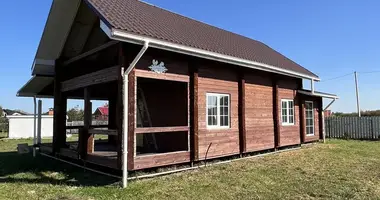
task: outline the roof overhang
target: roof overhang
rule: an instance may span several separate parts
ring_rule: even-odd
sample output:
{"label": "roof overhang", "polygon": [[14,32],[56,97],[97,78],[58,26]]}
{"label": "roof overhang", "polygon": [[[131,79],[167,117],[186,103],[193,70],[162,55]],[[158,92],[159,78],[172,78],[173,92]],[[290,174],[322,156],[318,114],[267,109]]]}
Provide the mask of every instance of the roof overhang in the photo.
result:
{"label": "roof overhang", "polygon": [[42,76],[34,76],[17,92],[17,96],[20,97],[29,97],[48,98],[53,98],[53,96],[47,95],[40,95],[40,92],[46,87],[54,81],[54,77]]}
{"label": "roof overhang", "polygon": [[54,64],[56,59],[60,56],[76,16],[81,0],[54,0],[52,3],[48,18],[38,47],[32,67],[32,75],[49,75],[54,74]]}
{"label": "roof overhang", "polygon": [[155,48],[161,49],[178,53],[194,56],[202,58],[221,62],[236,65],[259,70],[275,73],[298,78],[308,79],[316,81],[320,81],[319,77],[315,76],[312,76],[292,71],[269,65],[248,60],[225,55],[209,51],[199,49],[177,44],[156,39],[149,37],[144,37],[139,35],[128,33],[122,30],[117,29],[110,27],[104,22],[100,19],[100,27],[107,35],[110,39],[117,40],[125,42],[137,44],[144,45],[145,42],[149,42],[149,46]]}
{"label": "roof overhang", "polygon": [[339,97],[338,96],[334,94],[330,94],[321,92],[314,91],[314,92],[307,90],[298,90],[297,92],[301,94],[303,94],[309,96],[319,97],[333,99],[339,99]]}

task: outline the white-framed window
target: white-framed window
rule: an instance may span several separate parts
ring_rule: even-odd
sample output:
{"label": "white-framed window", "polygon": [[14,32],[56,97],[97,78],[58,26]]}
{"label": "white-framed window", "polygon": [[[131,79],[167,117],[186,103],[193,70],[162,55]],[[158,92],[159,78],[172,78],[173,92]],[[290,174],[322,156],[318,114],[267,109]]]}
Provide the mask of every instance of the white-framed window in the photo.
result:
{"label": "white-framed window", "polygon": [[306,135],[309,136],[313,136],[314,134],[314,111],[313,102],[310,101],[306,101],[305,104],[305,109],[306,127]]}
{"label": "white-framed window", "polygon": [[210,128],[229,128],[230,126],[230,95],[226,94],[208,93],[206,95],[206,113],[207,127]]}
{"label": "white-framed window", "polygon": [[283,99],[281,101],[281,113],[282,125],[294,125],[294,102],[293,100]]}

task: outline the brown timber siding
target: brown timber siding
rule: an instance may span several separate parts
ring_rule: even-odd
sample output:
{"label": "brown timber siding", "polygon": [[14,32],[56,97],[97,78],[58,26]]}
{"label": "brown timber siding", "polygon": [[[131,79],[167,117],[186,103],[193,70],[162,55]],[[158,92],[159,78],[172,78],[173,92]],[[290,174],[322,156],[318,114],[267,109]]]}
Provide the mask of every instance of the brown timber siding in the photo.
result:
{"label": "brown timber siding", "polygon": [[[298,97],[296,94],[296,92],[298,88],[297,80],[293,79],[285,79],[281,80],[278,80],[278,88],[279,86],[278,93],[279,97],[278,102],[278,106],[279,116],[278,114],[280,125],[280,145],[281,147],[286,146],[300,144],[300,131],[299,110],[299,106]],[[294,125],[292,125],[286,126],[282,125],[281,112],[281,100],[283,99],[287,99],[294,100]]]}
{"label": "brown timber siding", "polygon": [[273,109],[273,90],[272,81],[269,75],[254,74],[250,75],[246,75],[246,83],[245,87],[246,101],[246,126],[246,142],[247,152],[257,151],[262,150],[274,148],[274,132]]}
{"label": "brown timber siding", "polygon": [[[199,116],[198,114],[199,138],[199,160],[205,159],[206,153],[209,146],[211,144],[207,157],[208,158],[222,157],[227,155],[240,154],[239,139],[238,110],[238,73],[231,68],[224,68],[220,66],[213,67],[204,65],[199,67],[198,82],[198,108]],[[211,93],[230,94],[230,128],[226,129],[207,129],[206,110],[206,93]]]}

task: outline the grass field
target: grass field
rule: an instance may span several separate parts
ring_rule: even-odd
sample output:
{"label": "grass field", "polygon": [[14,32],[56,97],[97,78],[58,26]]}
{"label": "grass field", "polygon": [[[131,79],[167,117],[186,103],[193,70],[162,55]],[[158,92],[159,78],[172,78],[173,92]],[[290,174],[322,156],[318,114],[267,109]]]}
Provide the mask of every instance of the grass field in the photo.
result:
{"label": "grass field", "polygon": [[331,140],[324,144],[310,145],[301,149],[263,157],[243,160],[216,166],[212,166],[198,170],[131,182],[126,190],[117,187],[117,180],[84,171],[68,165],[42,157],[33,158],[29,155],[17,155],[16,150],[16,144],[27,142],[31,144],[31,140],[13,140],[1,139],[0,144],[0,199],[104,199],[380,199],[380,142]]}
{"label": "grass field", "polygon": [[0,131],[0,139],[8,137],[8,133],[6,132],[4,132]]}

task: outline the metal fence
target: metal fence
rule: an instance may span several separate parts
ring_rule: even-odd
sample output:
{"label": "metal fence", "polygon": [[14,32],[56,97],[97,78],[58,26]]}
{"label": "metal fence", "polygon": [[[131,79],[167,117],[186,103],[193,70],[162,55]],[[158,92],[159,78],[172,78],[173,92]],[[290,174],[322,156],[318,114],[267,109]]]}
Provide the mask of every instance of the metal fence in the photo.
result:
{"label": "metal fence", "polygon": [[[84,126],[84,121],[73,121],[71,122],[66,122],[66,125],[68,128],[66,131],[67,134],[78,134],[79,131],[80,130],[76,128],[74,129],[69,128],[71,127]],[[100,125],[108,125],[108,121],[100,120],[95,120],[91,122],[93,126]]]}
{"label": "metal fence", "polygon": [[331,117],[325,118],[325,129],[326,137],[329,138],[356,139],[369,140],[380,140],[380,117],[375,116],[373,117]]}

